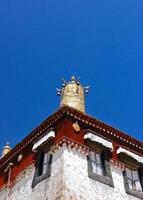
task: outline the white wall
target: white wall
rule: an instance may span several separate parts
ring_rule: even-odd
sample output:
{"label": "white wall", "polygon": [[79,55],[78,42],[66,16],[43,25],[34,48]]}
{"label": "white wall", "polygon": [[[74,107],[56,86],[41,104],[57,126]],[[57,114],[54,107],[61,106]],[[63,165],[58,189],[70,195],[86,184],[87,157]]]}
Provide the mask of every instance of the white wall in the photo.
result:
{"label": "white wall", "polygon": [[[139,199],[129,195],[128,196],[125,192],[122,174],[122,172],[118,169],[111,167],[112,174],[114,182],[114,188],[111,187],[94,180],[93,180],[88,177],[87,162],[86,156],[80,154],[80,153],[64,148],[63,148],[56,152],[53,156],[53,161],[52,165],[51,176],[47,179],[38,184],[32,189],[31,186],[33,178],[34,172],[34,165],[30,166],[20,174],[17,178],[17,182],[10,191],[8,200],[137,200]],[[6,193],[6,189],[0,190],[0,200],[5,200]]]}
{"label": "white wall", "polygon": [[114,168],[111,165],[111,170],[115,188],[113,188],[97,181],[93,180],[88,177],[87,160],[86,156],[83,156],[72,151],[66,150],[64,152],[64,176],[65,184],[66,188],[70,191],[71,196],[73,196],[73,199],[78,200],[129,200],[137,200],[138,198],[129,195],[125,193],[123,178],[121,170]]}
{"label": "white wall", "polygon": [[[43,181],[38,184],[33,188],[31,188],[32,183],[35,169],[34,170],[34,165],[29,166],[24,172],[17,177],[17,181],[13,188],[10,191],[8,200],[55,200],[58,196],[60,192],[59,189],[62,184],[63,165],[62,156],[62,152],[60,151],[53,156],[53,161],[51,173],[51,177]],[[2,189],[4,190],[0,191],[0,200],[5,200],[6,194],[6,190]],[[23,179],[22,177],[23,175]]]}

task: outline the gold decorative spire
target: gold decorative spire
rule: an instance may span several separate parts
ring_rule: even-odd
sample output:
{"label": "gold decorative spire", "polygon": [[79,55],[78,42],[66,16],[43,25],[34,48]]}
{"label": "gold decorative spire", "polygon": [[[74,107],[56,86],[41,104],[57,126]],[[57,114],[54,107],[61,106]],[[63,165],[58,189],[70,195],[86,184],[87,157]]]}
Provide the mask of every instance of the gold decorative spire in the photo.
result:
{"label": "gold decorative spire", "polygon": [[11,146],[10,148],[8,141],[5,146],[3,148],[2,152],[2,156],[0,157],[4,157],[11,149]]}
{"label": "gold decorative spire", "polygon": [[60,103],[60,107],[64,106],[66,105],[74,108],[83,112],[85,111],[84,98],[84,92],[87,93],[88,93],[89,86],[83,87],[80,83],[80,78],[79,78],[76,80],[74,76],[71,76],[71,78],[69,82],[66,82],[63,78],[62,80],[63,84],[61,89],[57,89],[57,93],[61,98]]}

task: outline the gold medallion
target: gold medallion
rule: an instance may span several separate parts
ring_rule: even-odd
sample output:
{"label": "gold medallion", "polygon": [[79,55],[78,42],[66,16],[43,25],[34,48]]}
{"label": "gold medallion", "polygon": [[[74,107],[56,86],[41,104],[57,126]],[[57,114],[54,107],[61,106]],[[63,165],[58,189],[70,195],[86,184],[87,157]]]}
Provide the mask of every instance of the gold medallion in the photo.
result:
{"label": "gold medallion", "polygon": [[78,123],[74,123],[72,126],[74,130],[74,131],[79,132],[80,130],[80,125],[79,127]]}

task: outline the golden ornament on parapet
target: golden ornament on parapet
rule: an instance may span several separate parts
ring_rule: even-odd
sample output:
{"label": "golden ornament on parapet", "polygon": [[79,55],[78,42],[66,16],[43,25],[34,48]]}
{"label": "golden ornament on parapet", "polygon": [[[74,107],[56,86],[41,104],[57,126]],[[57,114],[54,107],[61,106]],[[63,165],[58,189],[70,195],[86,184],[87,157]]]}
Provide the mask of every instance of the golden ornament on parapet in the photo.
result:
{"label": "golden ornament on parapet", "polygon": [[63,80],[62,88],[60,89],[57,88],[57,93],[60,97],[60,107],[64,106],[68,106],[78,110],[82,112],[85,112],[84,97],[84,93],[88,93],[89,87],[89,86],[84,87],[84,86],[80,84],[80,78],[77,79],[77,81],[73,75],[68,83],[63,78],[62,82]]}
{"label": "golden ornament on parapet", "polygon": [[77,122],[72,125],[72,126],[74,130],[74,131],[79,132],[80,131],[80,127],[78,123]]}
{"label": "golden ornament on parapet", "polygon": [[20,162],[21,162],[21,161],[23,157],[22,153],[21,155],[20,153],[17,158],[17,161]]}
{"label": "golden ornament on parapet", "polygon": [[2,156],[0,157],[4,157],[11,149],[10,145],[9,147],[9,142],[7,142],[5,146],[3,148],[2,152]]}

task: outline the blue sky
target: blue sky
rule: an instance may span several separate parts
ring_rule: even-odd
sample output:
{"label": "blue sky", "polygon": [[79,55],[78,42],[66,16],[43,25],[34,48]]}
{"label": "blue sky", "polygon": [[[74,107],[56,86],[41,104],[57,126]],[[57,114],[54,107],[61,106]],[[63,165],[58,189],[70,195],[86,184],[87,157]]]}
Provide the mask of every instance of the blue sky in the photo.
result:
{"label": "blue sky", "polygon": [[118,1],[112,0],[44,0],[40,1],[36,0],[26,0],[22,1],[16,0],[12,1],[6,0],[0,0],[0,89],[1,93],[0,98],[0,149],[8,140],[12,147],[27,135],[34,128],[59,107],[59,99],[56,94],[55,88],[61,86],[61,76],[68,80],[71,75],[80,76],[82,83],[91,85],[90,91],[86,98],[86,112],[91,115],[143,141],[143,52],[143,0],[122,0]]}

